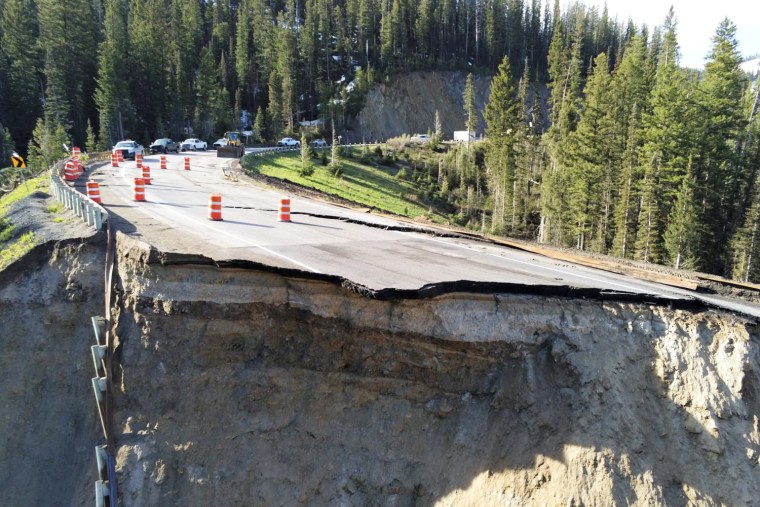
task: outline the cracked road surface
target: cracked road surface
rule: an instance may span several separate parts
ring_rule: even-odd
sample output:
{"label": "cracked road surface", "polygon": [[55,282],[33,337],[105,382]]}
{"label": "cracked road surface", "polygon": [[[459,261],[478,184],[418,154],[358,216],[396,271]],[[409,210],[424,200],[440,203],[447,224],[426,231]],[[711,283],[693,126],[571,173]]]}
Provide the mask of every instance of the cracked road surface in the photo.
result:
{"label": "cracked road surface", "polygon": [[[160,170],[158,156],[146,157],[143,162],[151,167],[151,185],[146,186],[146,202],[133,201],[133,179],[142,175],[133,161],[121,163],[119,168],[101,167],[89,178],[99,182],[104,205],[112,215],[118,230],[142,239],[167,252],[205,255],[217,261],[248,260],[274,266],[339,276],[372,289],[416,289],[429,284],[454,281],[490,282],[542,286],[593,288],[611,292],[651,295],[675,300],[694,299],[750,315],[760,316],[760,307],[749,303],[710,296],[577,265],[506,247],[459,237],[442,237],[425,231],[411,232],[408,224],[371,214],[301,197],[291,197],[291,223],[279,222],[277,209],[282,192],[260,186],[244,177],[235,182],[225,178],[222,168],[236,160],[219,158],[212,152],[168,155],[168,169]],[[213,193],[222,194],[222,221],[207,220],[209,197]],[[184,155],[191,158],[191,170],[183,170]]]}

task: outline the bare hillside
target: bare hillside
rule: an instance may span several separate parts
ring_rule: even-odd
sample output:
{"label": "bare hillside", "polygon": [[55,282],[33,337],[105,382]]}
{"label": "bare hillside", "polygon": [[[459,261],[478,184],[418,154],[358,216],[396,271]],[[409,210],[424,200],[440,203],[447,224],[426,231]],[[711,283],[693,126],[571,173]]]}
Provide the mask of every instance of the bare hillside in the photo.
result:
{"label": "bare hillside", "polygon": [[[435,112],[439,111],[445,139],[452,139],[454,130],[465,130],[465,115],[463,98],[466,76],[465,72],[452,72],[430,71],[428,72],[414,72],[392,77],[387,83],[374,86],[368,95],[365,107],[353,123],[352,130],[347,135],[349,141],[365,141],[383,140],[404,134],[426,133],[435,129]],[[477,111],[482,111],[489,95],[490,87],[490,77],[474,76],[473,80],[476,90]],[[484,124],[481,117],[477,135],[482,133]]]}

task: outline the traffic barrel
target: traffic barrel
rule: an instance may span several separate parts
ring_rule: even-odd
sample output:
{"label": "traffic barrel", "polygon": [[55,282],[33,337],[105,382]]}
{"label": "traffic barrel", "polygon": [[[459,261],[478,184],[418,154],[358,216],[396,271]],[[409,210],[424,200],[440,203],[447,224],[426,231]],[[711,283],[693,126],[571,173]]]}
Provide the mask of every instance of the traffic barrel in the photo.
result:
{"label": "traffic barrel", "polygon": [[135,156],[136,166],[138,169],[142,168],[142,166],[143,156],[140,154],[136,154]]}
{"label": "traffic barrel", "polygon": [[288,197],[286,198],[281,198],[279,208],[279,222],[290,222],[290,198]]}
{"label": "traffic barrel", "polygon": [[118,161],[119,163],[123,163],[124,161],[123,155],[123,151],[119,150],[118,152],[117,150],[117,155]]}
{"label": "traffic barrel", "polygon": [[111,156],[111,166],[114,167],[118,167],[119,158],[117,154],[112,153]]}
{"label": "traffic barrel", "polygon": [[74,160],[70,160],[66,162],[64,170],[64,177],[66,181],[75,181],[79,177],[78,166]]}
{"label": "traffic barrel", "polygon": [[167,159],[165,155],[161,155],[160,158],[160,169],[167,169]]}
{"label": "traffic barrel", "polygon": [[91,200],[101,205],[101,200],[98,182],[94,181],[87,181],[86,183],[87,195]]}
{"label": "traffic barrel", "polygon": [[142,178],[134,178],[134,185],[133,189],[134,191],[133,195],[135,201],[145,201],[145,191],[144,182]]}
{"label": "traffic barrel", "polygon": [[184,157],[184,170],[190,170],[190,157]]}
{"label": "traffic barrel", "polygon": [[72,147],[72,157],[76,159],[80,158],[81,150],[79,147]]}
{"label": "traffic barrel", "polygon": [[219,194],[211,194],[209,200],[209,207],[208,220],[222,220],[222,196]]}
{"label": "traffic barrel", "polygon": [[151,185],[150,168],[148,165],[143,165],[142,168],[142,179],[144,180],[144,184],[147,185]]}

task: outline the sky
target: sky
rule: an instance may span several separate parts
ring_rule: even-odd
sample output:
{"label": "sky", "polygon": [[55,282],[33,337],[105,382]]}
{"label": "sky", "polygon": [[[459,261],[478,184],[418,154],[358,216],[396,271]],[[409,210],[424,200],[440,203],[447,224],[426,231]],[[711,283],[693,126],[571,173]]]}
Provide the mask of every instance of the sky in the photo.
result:
{"label": "sky", "polygon": [[[650,34],[655,26],[662,24],[671,5],[673,5],[677,23],[677,35],[680,48],[682,66],[694,68],[704,68],[705,58],[711,49],[711,40],[720,22],[727,17],[737,26],[736,37],[739,51],[744,58],[754,55],[760,54],[760,1],[754,0],[605,0],[580,0],[586,6],[599,6],[600,13],[606,2],[611,20],[617,17],[619,21],[626,21],[629,17],[638,27],[645,23],[650,27]],[[563,9],[572,1],[564,0],[562,3]]]}

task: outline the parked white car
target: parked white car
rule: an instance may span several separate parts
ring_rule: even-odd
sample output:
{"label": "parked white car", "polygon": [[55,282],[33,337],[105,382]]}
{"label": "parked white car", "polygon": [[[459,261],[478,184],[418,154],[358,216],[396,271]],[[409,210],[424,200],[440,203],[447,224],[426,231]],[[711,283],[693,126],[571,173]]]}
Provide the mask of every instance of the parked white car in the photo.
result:
{"label": "parked white car", "polygon": [[137,154],[144,155],[144,147],[135,141],[129,140],[120,141],[113,147],[112,151],[113,155],[121,151],[124,159],[134,159]]}
{"label": "parked white car", "polygon": [[285,137],[278,141],[277,144],[278,147],[300,147],[300,141],[296,139],[288,137]]}
{"label": "parked white car", "polygon": [[212,146],[216,149],[226,146],[228,143],[227,139],[223,138],[221,138],[214,142]]}
{"label": "parked white car", "polygon": [[311,142],[313,147],[318,148],[326,147],[327,146],[327,142],[323,139],[316,139]]}
{"label": "parked white car", "polygon": [[199,139],[195,138],[188,138],[181,143],[180,151],[194,150],[207,150],[207,143]]}

